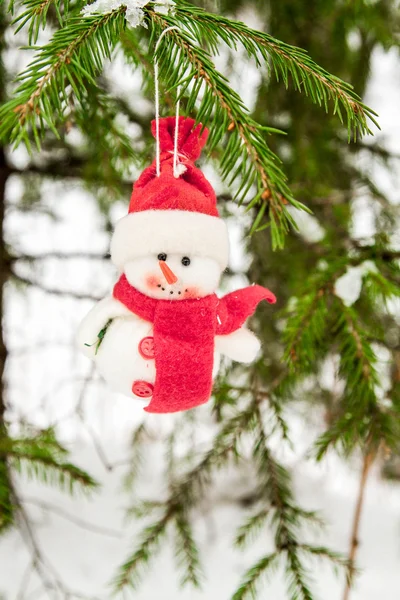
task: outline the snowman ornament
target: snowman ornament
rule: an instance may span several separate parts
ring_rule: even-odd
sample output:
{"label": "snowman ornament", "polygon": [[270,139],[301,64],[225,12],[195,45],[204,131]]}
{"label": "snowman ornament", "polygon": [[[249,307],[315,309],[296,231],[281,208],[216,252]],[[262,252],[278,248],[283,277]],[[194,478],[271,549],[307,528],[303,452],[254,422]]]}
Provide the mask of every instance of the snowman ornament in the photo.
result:
{"label": "snowman ornament", "polygon": [[[191,409],[208,401],[212,392],[212,382],[218,371],[221,355],[242,363],[252,363],[260,349],[259,340],[245,326],[246,319],[253,314],[260,301],[275,302],[275,296],[266,288],[255,285],[237,291],[220,298],[215,294],[221,275],[227,266],[229,249],[226,225],[218,214],[215,193],[211,185],[195,164],[207,139],[208,131],[188,118],[180,117],[178,121],[171,117],[159,120],[159,170],[156,161],[142,173],[134,186],[128,214],[117,223],[111,242],[111,259],[121,274],[111,296],[100,301],[83,320],[78,330],[77,341],[79,348],[96,363],[97,369],[112,389],[134,398],[147,401],[146,412],[167,413]],[[174,165],[175,127],[178,122],[177,142],[179,163]],[[152,122],[152,133],[156,135],[156,123]]]}

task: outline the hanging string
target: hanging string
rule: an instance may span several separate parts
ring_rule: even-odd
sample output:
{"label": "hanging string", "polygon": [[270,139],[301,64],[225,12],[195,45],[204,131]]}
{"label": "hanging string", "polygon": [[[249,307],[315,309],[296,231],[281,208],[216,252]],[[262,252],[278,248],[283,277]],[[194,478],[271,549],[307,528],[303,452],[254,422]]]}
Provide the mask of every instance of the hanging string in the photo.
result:
{"label": "hanging string", "polygon": [[179,95],[180,97],[180,85],[177,88],[177,96],[178,98],[176,102],[176,112],[175,129],[174,144],[173,167],[173,173],[175,178],[179,178],[180,174],[178,170],[178,144],[179,122],[179,118],[180,100]]}
{"label": "hanging string", "polygon": [[[156,131],[156,173],[158,178],[161,172],[160,159],[160,144],[159,131],[160,109],[159,86],[159,68],[158,61],[156,57],[159,46],[162,39],[166,33],[172,30],[179,30],[178,26],[172,26],[165,29],[160,36],[155,47],[154,65],[155,85],[155,109]],[[179,98],[180,92],[180,85],[177,88],[177,93],[178,99],[176,103],[176,115],[174,141],[173,166],[173,173],[175,178],[179,178],[178,161],[178,144],[179,114],[180,102]]]}

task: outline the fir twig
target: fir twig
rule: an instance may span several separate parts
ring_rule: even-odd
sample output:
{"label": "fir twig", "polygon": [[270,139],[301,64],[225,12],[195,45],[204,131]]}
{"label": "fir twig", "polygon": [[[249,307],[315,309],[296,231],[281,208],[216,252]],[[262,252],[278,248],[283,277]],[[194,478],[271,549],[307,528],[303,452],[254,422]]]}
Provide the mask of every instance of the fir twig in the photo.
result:
{"label": "fir twig", "polygon": [[169,496],[160,507],[157,503],[144,503],[145,511],[162,509],[161,516],[143,531],[138,547],[121,567],[113,583],[115,591],[121,591],[128,586],[137,588],[144,568],[150,561],[159,547],[161,538],[165,536],[169,523],[174,524],[178,535],[177,555],[182,557],[184,553],[186,569],[183,581],[198,586],[200,569],[198,554],[186,516],[188,510],[199,501],[210,484],[212,473],[226,463],[228,456],[238,456],[238,444],[241,437],[250,426],[253,419],[253,404],[245,410],[227,421],[224,425],[214,441],[213,448],[203,456],[199,463],[177,481],[171,485],[171,492]]}
{"label": "fir twig", "polygon": [[[294,199],[286,183],[286,177],[279,166],[281,161],[270,149],[265,140],[267,133],[281,133],[274,129],[260,126],[252,119],[238,94],[230,87],[226,78],[217,71],[207,51],[197,45],[195,39],[185,31],[173,29],[167,32],[158,52],[160,71],[168,90],[173,90],[179,86],[181,96],[187,94],[186,112],[190,113],[195,107],[197,100],[201,97],[196,119],[206,125],[212,118],[213,126],[211,130],[208,145],[210,153],[220,144],[223,137],[228,133],[228,139],[220,160],[222,177],[231,185],[240,177],[235,199],[241,204],[251,191],[253,198],[247,209],[252,208],[258,204],[259,209],[254,221],[252,231],[263,230],[268,224],[262,222],[264,216],[269,216],[273,247],[282,247],[285,233],[296,224],[287,208],[288,202],[297,208],[307,210],[305,206]],[[173,18],[162,16],[148,9],[148,14],[153,23],[153,38],[174,24]],[[175,69],[170,67],[176,63]]]}
{"label": "fir twig", "polygon": [[262,66],[262,60],[269,64],[278,81],[282,79],[287,89],[290,75],[295,89],[304,93],[328,112],[328,102],[333,101],[335,111],[343,123],[341,106],[346,116],[349,138],[371,133],[368,124],[368,119],[378,127],[375,119],[376,113],[362,103],[360,98],[353,90],[351,85],[332,75],[313,61],[306,51],[302,49],[283,42],[266,33],[252,29],[243,23],[232,20],[220,15],[207,12],[182,0],[177,0],[177,7],[175,16],[170,18],[175,24],[184,25],[198,39],[205,43],[217,54],[219,53],[219,42],[223,41],[230,49],[236,49],[238,44],[242,45],[250,57],[254,58],[258,67]]}
{"label": "fir twig", "polygon": [[35,44],[38,38],[40,28],[45,29],[49,9],[53,6],[55,10],[59,24],[63,26],[64,21],[62,12],[68,13],[69,0],[25,0],[22,5],[27,9],[14,19],[13,24],[17,24],[16,33],[20,31],[25,25],[29,23],[28,34],[29,44]]}
{"label": "fir twig", "polygon": [[54,484],[73,493],[79,488],[85,490],[94,489],[98,484],[89,474],[66,460],[67,451],[61,446],[54,436],[52,429],[43,431],[36,436],[16,439],[6,438],[0,441],[0,456],[6,456],[10,467],[18,471],[23,471],[30,477],[38,478],[45,483]]}
{"label": "fir twig", "polygon": [[231,600],[244,600],[247,598],[251,598],[255,600],[257,597],[257,588],[261,577],[264,576],[278,567],[280,558],[280,553],[275,552],[262,558],[247,571],[239,587],[233,595]]}
{"label": "fir twig", "polygon": [[37,56],[19,77],[20,84],[15,93],[14,98],[0,108],[0,137],[17,145],[22,139],[30,149],[29,128],[31,130],[38,148],[40,149],[40,139],[44,134],[46,127],[50,128],[57,137],[59,136],[56,126],[68,105],[68,85],[73,91],[77,102],[83,102],[86,88],[84,81],[96,86],[95,77],[101,70],[103,58],[111,58],[111,50],[117,42],[125,23],[124,18],[126,7],[121,7],[107,14],[73,18],[65,27],[57,31],[48,45],[38,49]]}
{"label": "fir twig", "polygon": [[308,575],[302,560],[303,555],[308,554],[328,559],[336,565],[347,567],[347,561],[338,554],[326,548],[302,544],[300,540],[301,530],[306,523],[319,521],[316,515],[303,510],[296,505],[291,490],[290,476],[286,469],[276,461],[268,447],[268,442],[264,432],[262,415],[257,404],[255,408],[255,415],[257,419],[256,440],[253,452],[257,467],[260,482],[260,489],[269,507],[261,510],[244,524],[238,532],[236,541],[240,546],[252,539],[255,533],[259,533],[269,517],[275,532],[275,552],[260,559],[247,571],[234,595],[232,600],[244,600],[257,597],[257,587],[262,576],[269,574],[271,568],[276,567],[281,560],[285,566],[288,593],[291,600],[313,600],[308,580]]}
{"label": "fir twig", "polygon": [[198,549],[193,537],[190,524],[188,518],[183,509],[177,511],[175,519],[175,540],[176,557],[179,569],[183,571],[181,579],[181,585],[183,586],[189,583],[195,588],[199,588],[202,576]]}

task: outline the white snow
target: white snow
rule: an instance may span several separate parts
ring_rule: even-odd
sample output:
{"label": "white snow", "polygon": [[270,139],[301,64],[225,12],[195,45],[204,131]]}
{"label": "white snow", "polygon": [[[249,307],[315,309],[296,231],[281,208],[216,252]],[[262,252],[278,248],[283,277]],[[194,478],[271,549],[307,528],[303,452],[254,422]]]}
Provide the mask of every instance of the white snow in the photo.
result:
{"label": "white snow", "polygon": [[153,2],[148,0],[96,0],[91,4],[87,5],[81,10],[82,15],[87,16],[95,14],[107,14],[112,12],[123,6],[127,8],[125,15],[126,20],[131,27],[135,28],[141,25],[147,27],[144,21],[145,15],[143,9],[146,5],[151,4],[156,12],[163,14],[168,14],[174,9],[175,3],[173,0],[157,0]]}
{"label": "white snow", "polygon": [[348,267],[345,274],[336,280],[334,288],[335,294],[340,298],[341,298],[346,306],[352,306],[358,299],[362,290],[363,280],[364,276],[371,272],[377,272],[377,268],[374,262],[370,261],[365,261],[361,264],[353,267]]}

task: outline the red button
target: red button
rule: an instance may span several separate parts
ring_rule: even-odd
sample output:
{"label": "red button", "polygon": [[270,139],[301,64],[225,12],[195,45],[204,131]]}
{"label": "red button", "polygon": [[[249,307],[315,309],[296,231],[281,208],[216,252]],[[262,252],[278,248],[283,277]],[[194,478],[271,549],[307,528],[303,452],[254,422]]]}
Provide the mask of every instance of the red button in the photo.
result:
{"label": "red button", "polygon": [[154,348],[154,338],[152,337],[144,337],[140,342],[138,348],[139,352],[143,358],[148,359],[152,359],[155,357]]}
{"label": "red button", "polygon": [[151,383],[144,381],[139,380],[141,381],[135,381],[132,386],[132,390],[133,394],[137,396],[142,398],[146,398],[152,396],[153,394],[154,387]]}

